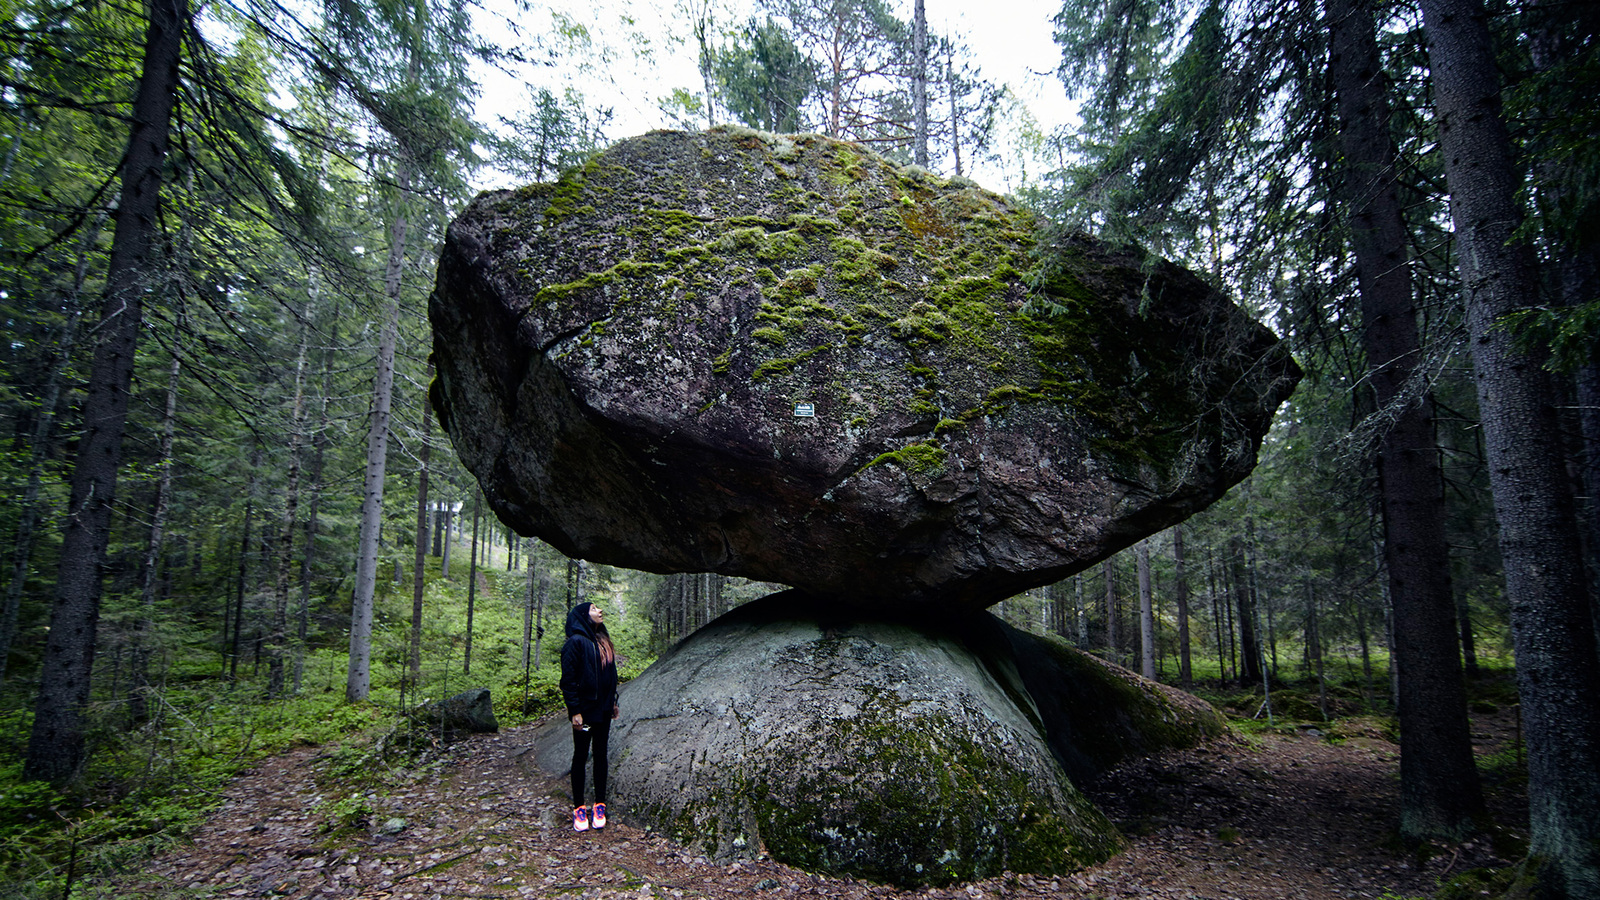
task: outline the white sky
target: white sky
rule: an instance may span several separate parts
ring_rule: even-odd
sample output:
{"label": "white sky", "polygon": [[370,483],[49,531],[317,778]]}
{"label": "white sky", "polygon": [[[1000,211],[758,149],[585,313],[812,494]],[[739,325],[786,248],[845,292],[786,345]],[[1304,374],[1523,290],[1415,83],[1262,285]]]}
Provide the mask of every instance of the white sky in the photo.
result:
{"label": "white sky", "polygon": [[[548,34],[553,16],[560,13],[584,25],[604,61],[586,72],[565,66],[535,68],[521,78],[491,71],[483,72],[479,117],[492,123],[496,115],[514,115],[526,96],[525,81],[559,92],[570,82],[596,105],[613,107],[615,118],[609,135],[616,140],[668,125],[656,102],[677,87],[699,93],[700,81],[688,19],[670,2],[531,0],[531,9],[497,21],[492,14],[479,17],[479,27],[489,40],[508,41],[515,26],[536,34]],[[1060,0],[989,0],[977,5],[950,0],[924,0],[930,31],[953,35],[969,47],[980,70],[992,82],[1008,84],[1046,135],[1073,122],[1073,109],[1054,73],[1060,54],[1053,41],[1051,19],[1060,8]],[[986,187],[1001,191],[1013,190],[1024,176],[1019,163],[966,172]],[[719,0],[720,19],[733,26],[749,17],[750,0]],[[911,19],[911,0],[889,0],[903,20]],[[506,176],[490,176],[484,187],[508,186]],[[647,43],[649,53],[641,59],[636,50]]]}

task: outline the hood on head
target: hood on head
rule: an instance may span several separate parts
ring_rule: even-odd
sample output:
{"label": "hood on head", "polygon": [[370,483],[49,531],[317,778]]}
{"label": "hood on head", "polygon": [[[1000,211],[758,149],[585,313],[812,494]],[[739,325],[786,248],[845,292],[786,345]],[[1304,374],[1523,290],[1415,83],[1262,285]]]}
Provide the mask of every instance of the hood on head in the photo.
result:
{"label": "hood on head", "polygon": [[581,634],[591,639],[595,638],[594,626],[589,616],[592,603],[587,601],[578,604],[570,609],[566,619],[565,634],[569,637],[575,634]]}

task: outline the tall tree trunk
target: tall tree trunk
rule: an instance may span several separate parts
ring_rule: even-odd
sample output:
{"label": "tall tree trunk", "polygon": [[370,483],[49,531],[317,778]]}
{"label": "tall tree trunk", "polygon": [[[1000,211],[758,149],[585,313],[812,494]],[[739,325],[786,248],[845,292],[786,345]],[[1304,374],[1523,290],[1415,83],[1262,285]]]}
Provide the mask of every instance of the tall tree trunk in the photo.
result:
{"label": "tall tree trunk", "polygon": [[913,23],[913,64],[912,77],[914,116],[914,149],[913,160],[916,165],[927,168],[929,164],[928,141],[929,134],[927,90],[928,84],[928,62],[925,0],[914,0]]}
{"label": "tall tree trunk", "polygon": [[1402,733],[1401,772],[1401,833],[1409,839],[1461,839],[1484,808],[1474,760],[1457,642],[1440,467],[1434,435],[1432,398],[1425,390],[1408,389],[1421,353],[1407,254],[1407,236],[1398,189],[1386,91],[1372,10],[1363,0],[1329,0],[1328,13],[1331,42],[1330,71],[1337,95],[1350,231],[1362,304],[1362,340],[1378,415],[1392,419],[1383,432],[1376,461],[1384,534],[1384,558],[1395,619],[1395,650],[1400,669],[1398,709]]}
{"label": "tall tree trunk", "polygon": [[301,311],[301,330],[296,353],[293,395],[290,413],[287,471],[284,490],[284,501],[279,532],[275,570],[271,632],[268,643],[269,663],[268,696],[277,697],[285,691],[286,662],[289,655],[288,616],[294,542],[301,490],[302,452],[305,436],[305,382],[310,333],[315,300],[313,295]]}
{"label": "tall tree trunk", "polygon": [[453,530],[455,509],[453,503],[449,501],[442,501],[439,506],[444,518],[443,533],[443,553],[441,559],[441,579],[449,580],[450,561],[453,544]]}
{"label": "tall tree trunk", "polygon": [[[417,482],[417,517],[413,580],[413,597],[409,638],[408,666],[410,687],[414,692],[420,685],[420,654],[429,517],[429,465],[431,446],[431,405],[425,391],[422,400],[422,419],[419,434],[420,449]],[[424,385],[432,380],[433,367],[430,361]]]}
{"label": "tall tree trunk", "polygon": [[1077,646],[1085,651],[1089,648],[1088,627],[1088,611],[1084,596],[1084,582],[1082,574],[1074,575],[1074,612]]}
{"label": "tall tree trunk", "polygon": [[532,538],[527,538],[527,549],[529,561],[523,603],[523,625],[521,645],[521,663],[523,670],[525,687],[524,708],[526,711],[528,692],[531,688],[531,655],[532,649],[534,598],[536,588],[537,566],[532,565]]}
{"label": "tall tree trunk", "polygon": [[254,447],[250,463],[250,472],[247,493],[247,502],[244,514],[243,529],[239,544],[238,561],[233,618],[233,628],[228,655],[228,677],[230,681],[237,679],[238,661],[241,655],[242,627],[245,594],[248,581],[250,550],[259,470],[261,459],[261,447],[259,443]]}
{"label": "tall tree trunk", "polygon": [[1248,577],[1245,544],[1243,539],[1236,537],[1231,540],[1230,555],[1232,568],[1231,573],[1237,608],[1240,659],[1236,669],[1242,684],[1260,684],[1263,679],[1260,654],[1254,622],[1255,617]]}
{"label": "tall tree trunk", "polygon": [[76,773],[85,756],[85,713],[89,697],[100,601],[102,566],[107,545],[136,349],[142,324],[142,296],[157,280],[154,252],[163,165],[168,149],[170,124],[178,85],[182,38],[188,14],[186,0],[151,0],[140,80],[131,110],[132,130],[122,164],[123,175],[106,283],[107,293],[97,346],[82,406],[84,429],[74,465],[51,624],[41,665],[39,693],[22,777],[62,783]]}
{"label": "tall tree trunk", "polygon": [[463,666],[463,675],[470,675],[474,620],[479,541],[479,525],[481,498],[480,492],[473,490],[473,514],[469,562],[469,570]]}
{"label": "tall tree trunk", "polygon": [[1141,540],[1136,546],[1136,563],[1139,594],[1141,657],[1141,673],[1144,677],[1152,679],[1156,677],[1155,661],[1156,657],[1156,638],[1149,550],[1147,541]]}
{"label": "tall tree trunk", "polygon": [[1327,688],[1324,669],[1324,650],[1320,630],[1319,613],[1312,579],[1308,576],[1304,579],[1307,613],[1307,652],[1313,667],[1319,690],[1319,709],[1324,720],[1328,720]]}
{"label": "tall tree trunk", "polygon": [[1189,625],[1189,587],[1183,541],[1183,529],[1181,523],[1172,527],[1175,583],[1174,588],[1178,621],[1178,638],[1180,658],[1180,685],[1187,690],[1193,687]]}
{"label": "tall tree trunk", "polygon": [[533,664],[536,671],[542,664],[542,641],[545,633],[544,624],[544,615],[545,607],[550,591],[550,585],[548,575],[542,570],[537,573],[537,590],[534,607],[534,655]]}
{"label": "tall tree trunk", "polygon": [[953,55],[953,44],[947,47],[947,66],[946,70],[951,109],[951,142],[953,158],[953,171],[955,176],[962,176],[963,172],[960,148],[961,144],[959,107],[957,93],[957,81],[954,70]]}
{"label": "tall tree trunk", "polygon": [[1116,662],[1120,662],[1120,654],[1118,646],[1116,590],[1116,578],[1114,558],[1107,558],[1102,565],[1102,571],[1105,587],[1106,639],[1106,647],[1110,658]]}
{"label": "tall tree trunk", "polygon": [[154,611],[172,483],[172,460],[177,399],[182,366],[180,358],[174,353],[169,365],[169,376],[165,399],[159,455],[157,489],[151,515],[150,529],[142,571],[140,620],[135,635],[131,658],[131,678],[134,688],[129,698],[130,717],[135,723],[145,721],[147,714],[145,691],[149,686],[148,672],[149,642],[154,630]]}
{"label": "tall tree trunk", "polygon": [[334,348],[337,343],[339,311],[337,304],[328,320],[331,324],[328,347],[324,348],[323,355],[322,385],[320,391],[318,421],[313,438],[313,452],[307,490],[310,498],[305,522],[299,581],[300,591],[297,618],[297,631],[293,688],[297,694],[301,688],[309,631],[309,613],[313,568],[319,524],[320,501],[323,487],[323,473],[329,421],[329,402],[332,391]]}
{"label": "tall tree trunk", "polygon": [[694,7],[690,11],[693,16],[692,31],[696,39],[698,52],[697,60],[699,72],[702,78],[705,101],[706,128],[712,128],[716,126],[715,107],[716,100],[713,78],[713,57],[714,49],[711,45],[711,35],[715,25],[712,16],[712,0],[694,0]]}
{"label": "tall tree trunk", "polygon": [[[87,276],[91,250],[98,242],[108,211],[103,209],[97,214],[92,227],[87,230],[80,246],[72,288],[64,300],[66,315],[47,372],[28,451],[28,479],[18,511],[19,519],[13,543],[10,573],[3,607],[0,611],[0,681],[4,680],[10,651],[16,636],[22,597],[29,571],[35,531],[39,520],[39,495],[42,489],[44,465],[49,453],[48,446],[59,400],[64,371],[70,359],[77,336],[82,309],[82,288]],[[20,129],[12,150],[21,139]]]}
{"label": "tall tree trunk", "polygon": [[350,627],[350,648],[347,672],[346,699],[350,702],[363,702],[369,694],[373,601],[377,576],[378,541],[382,522],[382,507],[400,310],[399,301],[408,223],[403,200],[410,187],[409,166],[403,154],[398,161],[397,178],[402,198],[390,230],[390,244],[385,279],[387,305],[385,325],[379,343],[370,414],[357,561]]}
{"label": "tall tree trunk", "polygon": [[1502,325],[1507,314],[1539,302],[1532,255],[1516,233],[1521,220],[1511,145],[1501,113],[1498,73],[1485,12],[1479,0],[1423,0],[1422,6],[1471,343],[1479,404],[1513,629],[1519,687],[1528,752],[1531,859],[1542,860],[1541,876],[1552,896],[1600,897],[1600,704],[1600,676],[1576,521],[1540,349],[1518,345],[1517,336]]}
{"label": "tall tree trunk", "polygon": [[1476,679],[1480,674],[1473,631],[1474,627],[1470,607],[1470,597],[1457,579],[1453,584],[1456,625],[1459,633],[1463,670],[1468,679]]}

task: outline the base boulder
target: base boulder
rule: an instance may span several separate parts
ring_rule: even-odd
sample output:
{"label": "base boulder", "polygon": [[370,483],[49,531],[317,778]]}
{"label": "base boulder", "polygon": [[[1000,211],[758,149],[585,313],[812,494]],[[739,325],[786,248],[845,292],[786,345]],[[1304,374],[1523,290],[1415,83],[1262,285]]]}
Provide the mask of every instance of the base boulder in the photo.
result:
{"label": "base boulder", "polygon": [[[1050,733],[1016,666],[1013,643],[1030,641],[984,612],[951,628],[793,613],[798,603],[792,594],[769,597],[730,613],[683,641],[625,687],[612,741],[610,811],[624,822],[652,827],[715,858],[751,857],[763,848],[775,859],[798,867],[902,885],[935,884],[986,877],[1005,871],[1051,874],[1073,870],[1108,857],[1122,842],[1114,828],[1065,775]],[[550,776],[569,770],[571,729],[558,720],[540,735],[536,748],[539,765]]]}

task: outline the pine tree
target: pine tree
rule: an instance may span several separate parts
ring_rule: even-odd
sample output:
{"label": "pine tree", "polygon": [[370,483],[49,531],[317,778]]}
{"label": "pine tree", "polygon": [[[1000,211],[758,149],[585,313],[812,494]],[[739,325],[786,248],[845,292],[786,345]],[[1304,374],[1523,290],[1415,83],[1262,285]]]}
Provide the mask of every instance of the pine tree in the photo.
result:
{"label": "pine tree", "polygon": [[1538,297],[1533,254],[1517,232],[1522,216],[1515,199],[1518,184],[1510,138],[1502,114],[1501,93],[1486,11],[1478,0],[1422,0],[1422,8],[1467,313],[1478,396],[1516,646],[1519,692],[1528,749],[1531,859],[1542,861],[1540,874],[1550,897],[1600,897],[1600,706],[1600,671],[1575,515],[1542,350],[1520,344],[1504,321]]}

